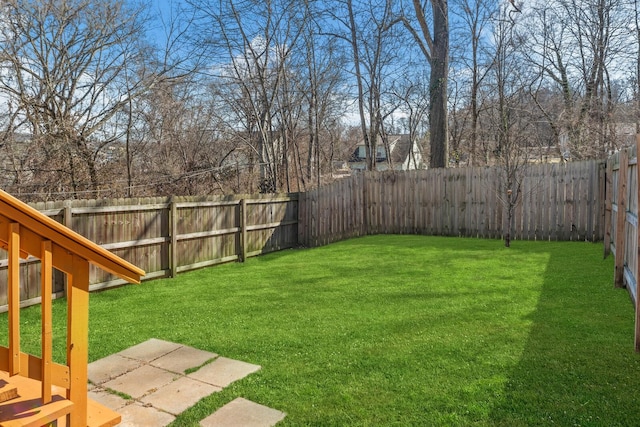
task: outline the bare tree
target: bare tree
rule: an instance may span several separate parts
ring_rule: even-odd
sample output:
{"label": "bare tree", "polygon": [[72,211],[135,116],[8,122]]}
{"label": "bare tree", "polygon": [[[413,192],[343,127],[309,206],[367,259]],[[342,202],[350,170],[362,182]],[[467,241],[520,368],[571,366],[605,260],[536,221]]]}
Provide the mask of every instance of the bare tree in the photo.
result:
{"label": "bare tree", "polygon": [[[408,18],[404,19],[405,26],[410,31],[430,66],[430,137],[430,167],[447,167],[449,161],[448,132],[448,98],[447,91],[449,67],[449,35],[448,0],[431,0],[427,1],[413,0],[413,8],[415,15],[415,24]],[[432,26],[428,20],[429,8],[432,16]]]}
{"label": "bare tree", "polygon": [[398,58],[397,54],[399,47],[396,26],[400,21],[398,12],[394,8],[394,3],[389,0],[384,0],[377,2],[355,2],[347,0],[343,3],[346,11],[338,10],[333,13],[334,19],[341,23],[346,32],[335,31],[332,35],[346,41],[351,54],[357,91],[356,98],[362,138],[365,148],[365,162],[368,170],[375,170],[378,153],[379,139],[384,148],[385,134],[385,118],[391,115],[396,106],[384,102],[384,93],[390,85],[386,74]]}
{"label": "bare tree", "polygon": [[[156,183],[153,178],[157,170],[166,171],[167,159],[158,157],[155,162],[149,160],[149,153],[156,153],[155,148],[165,142],[156,140],[156,125],[161,129],[166,129],[165,122],[157,118],[167,116],[163,109],[177,107],[177,114],[188,114],[191,120],[181,121],[182,125],[197,124],[196,132],[213,126],[201,123],[203,112],[209,112],[210,108],[200,102],[202,97],[194,96],[197,90],[202,91],[206,86],[206,82],[197,80],[197,73],[202,55],[196,47],[189,44],[187,33],[195,18],[178,4],[166,10],[159,10],[149,25],[153,28],[155,36],[150,41],[152,49],[146,49],[143,56],[130,58],[126,58],[123,81],[126,85],[127,103],[116,116],[115,125],[122,129],[124,149],[124,159],[110,166],[126,169],[126,196],[131,197],[135,194],[156,194],[153,187]],[[181,136],[188,134],[193,135],[194,129],[185,127],[175,133]],[[147,86],[144,91],[139,91],[140,77],[149,76],[146,82]],[[181,174],[189,174],[190,170],[182,169]],[[182,194],[174,189],[171,194]],[[176,96],[183,96],[182,100],[176,100]],[[167,106],[162,102],[170,99]],[[188,92],[185,87],[192,88]]]}
{"label": "bare tree", "polygon": [[[426,132],[426,124],[428,120],[429,98],[428,79],[419,73],[408,74],[408,73],[394,83],[393,90],[394,96],[398,99],[399,105],[398,109],[402,116],[399,120],[404,132],[408,133],[410,142],[421,141]],[[412,160],[413,164],[419,164],[415,151],[411,150]]]}
{"label": "bare tree", "polygon": [[[322,140],[330,142],[329,149],[330,153],[334,153],[334,146],[340,126],[339,122],[341,116],[344,112],[345,96],[339,89],[344,80],[346,56],[339,46],[338,39],[323,36],[325,29],[328,14],[317,8],[317,4],[310,1],[307,5],[307,13],[309,17],[303,36],[304,43],[302,52],[298,52],[304,63],[299,67],[304,78],[300,83],[299,88],[304,98],[303,108],[307,115],[306,125],[307,143],[305,148],[301,141],[297,141],[294,148],[295,161],[300,179],[299,187],[305,188],[313,181],[315,173],[315,184],[318,188],[321,183]],[[302,156],[306,148],[306,157]],[[327,156],[332,159],[331,155]]]}
{"label": "bare tree", "polygon": [[224,194],[225,179],[220,178],[224,171],[221,162],[233,149],[218,143],[220,138],[221,127],[216,115],[215,104],[202,81],[194,81],[193,75],[182,79],[174,79],[156,84],[140,101],[136,113],[138,117],[134,123],[145,127],[138,132],[130,132],[138,152],[136,158],[137,169],[142,173],[138,179],[139,185],[153,184],[151,189],[162,194],[192,195],[203,194]]}
{"label": "bare tree", "polygon": [[529,131],[532,126],[527,106],[529,102],[527,84],[529,77],[528,72],[522,65],[522,61],[518,51],[513,28],[514,24],[510,17],[511,7],[504,5],[494,22],[494,57],[490,74],[487,76],[488,82],[487,88],[492,94],[487,96],[491,103],[487,111],[486,124],[495,141],[494,154],[502,175],[499,188],[495,189],[504,207],[504,236],[505,246],[510,247],[514,226],[513,221],[515,208],[520,203],[522,196],[522,184],[525,170],[529,161],[531,140]]}
{"label": "bare tree", "polygon": [[214,5],[202,0],[191,0],[190,3],[198,15],[200,23],[195,43],[208,51],[218,72],[218,79],[228,86],[234,95],[227,100],[229,104],[227,110],[233,116],[228,119],[241,125],[247,145],[254,153],[246,155],[249,160],[255,155],[260,171],[260,187],[262,192],[274,192],[280,190],[288,169],[287,140],[281,129],[282,124],[292,125],[292,117],[284,117],[279,114],[289,115],[292,100],[287,75],[294,47],[298,44],[307,18],[304,5],[293,0],[245,1],[227,0]]}
{"label": "bare tree", "polygon": [[0,7],[3,23],[0,27],[0,68],[4,77],[0,82],[0,90],[15,107],[24,123],[16,131],[31,135],[31,152],[40,156],[40,160],[33,158],[31,165],[33,174],[58,189],[85,190],[97,190],[100,186],[99,168],[105,154],[105,148],[119,138],[111,124],[114,115],[128,103],[129,98],[144,90],[146,79],[139,79],[135,90],[128,92],[122,82],[128,58],[134,58],[141,54],[145,16],[142,7],[137,8],[124,1],[103,2],[83,1],[52,1],[7,0]]}
{"label": "bare tree", "polygon": [[[518,24],[519,42],[522,46],[523,57],[538,74],[537,81],[532,83],[531,92],[546,121],[553,129],[559,149],[566,157],[570,151],[572,158],[584,158],[601,157],[617,146],[615,127],[615,111],[618,101],[616,91],[616,75],[622,74],[629,55],[630,41],[628,34],[631,14],[628,2],[617,0],[591,0],[579,3],[568,0],[553,0],[540,6],[532,5],[524,9],[526,13]],[[548,94],[554,90],[562,101],[558,103]]]}
{"label": "bare tree", "polygon": [[634,14],[635,27],[636,37],[636,67],[635,84],[634,88],[636,105],[636,133],[640,135],[640,3],[638,0],[634,0],[633,4],[635,13]]}
{"label": "bare tree", "polygon": [[[491,29],[491,20],[496,11],[492,2],[485,0],[456,0],[453,4],[456,8],[451,10],[458,18],[459,25],[451,30],[456,34],[454,38],[458,42],[453,46],[456,51],[456,66],[461,67],[459,80],[464,80],[460,86],[456,85],[456,89],[461,90],[468,94],[457,97],[468,100],[468,108],[461,109],[469,119],[469,124],[464,123],[463,129],[469,128],[468,132],[464,132],[463,136],[468,136],[468,166],[479,164],[478,154],[479,134],[479,121],[482,108],[480,96],[480,88],[491,67],[491,57],[488,53],[488,48],[486,40]],[[454,108],[454,115],[459,116],[460,109]],[[456,147],[454,151],[460,151]]]}

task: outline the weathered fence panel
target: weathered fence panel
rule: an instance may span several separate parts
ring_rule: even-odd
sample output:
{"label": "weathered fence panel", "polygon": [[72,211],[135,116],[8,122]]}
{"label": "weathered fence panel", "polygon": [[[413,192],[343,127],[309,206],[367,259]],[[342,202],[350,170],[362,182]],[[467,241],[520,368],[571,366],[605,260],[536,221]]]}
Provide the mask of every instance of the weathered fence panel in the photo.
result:
{"label": "weathered fence panel", "polygon": [[175,235],[174,254],[171,258],[175,260],[173,265],[174,269],[173,274],[223,262],[236,260],[240,257],[239,246],[239,233],[241,229],[239,222],[239,211],[240,201],[236,200],[228,201],[222,200],[220,201],[192,202],[176,203],[171,215],[171,236]]}
{"label": "weathered fence panel", "polygon": [[254,256],[297,246],[298,224],[298,195],[289,197],[257,199],[246,200],[246,221],[245,226],[247,238],[246,251],[246,257]]}
{"label": "weathered fence panel", "polygon": [[[298,195],[282,196],[243,196],[229,197],[112,199],[106,200],[82,200],[33,204],[36,208],[52,218],[146,271],[145,280],[173,276],[181,272],[298,246]],[[40,275],[40,262],[36,259],[21,260],[21,299],[24,305],[39,303]],[[120,285],[124,282],[101,270],[90,266],[90,290],[98,290]],[[7,270],[6,251],[0,251],[0,312],[7,303]],[[54,281],[54,297],[64,296],[64,282],[61,273]]]}
{"label": "weathered fence panel", "polygon": [[[307,193],[300,200],[299,242],[306,246],[318,246],[346,238],[369,234],[396,233],[495,238],[503,237],[506,226],[504,202],[507,191],[501,168],[457,168],[402,172],[393,171],[360,173]],[[563,164],[530,165],[523,170],[522,191],[514,213],[513,239],[544,240],[599,240],[603,238],[603,211],[601,207],[604,195],[602,163],[596,160]]]}
{"label": "weathered fence panel", "polygon": [[605,256],[612,252],[615,260],[614,279],[615,287],[626,287],[635,306],[635,350],[640,352],[640,299],[638,293],[639,280],[640,252],[639,246],[640,238],[639,216],[640,168],[638,164],[638,155],[640,151],[640,135],[637,136],[637,145],[617,152],[608,158],[606,164],[605,226],[606,230],[604,242]]}
{"label": "weathered fence panel", "polygon": [[[146,271],[146,279],[174,276],[181,272],[297,246],[318,246],[366,234],[395,233],[499,238],[503,236],[506,218],[503,201],[506,193],[501,168],[468,168],[399,172],[365,172],[304,193],[281,196],[255,196],[94,200],[41,203],[33,206],[46,214]],[[533,165],[525,169],[521,197],[514,212],[514,239],[598,240],[602,238],[604,211],[600,208],[604,194],[604,174],[597,161],[563,164]],[[22,275],[21,296],[24,304],[37,303],[39,296],[39,261],[27,259],[21,262]],[[96,290],[121,285],[121,281],[100,270],[91,268],[91,289]],[[0,261],[0,307],[6,303],[6,262]],[[54,283],[55,296],[64,295],[64,283],[60,276]],[[618,219],[609,215],[612,230],[617,231]],[[625,261],[630,268],[638,268],[632,261]],[[631,243],[634,230],[626,230]],[[0,251],[0,260],[6,256]]]}
{"label": "weathered fence panel", "polygon": [[364,210],[368,197],[367,188],[362,186],[365,182],[362,175],[355,176],[337,181],[330,185],[299,194],[298,239],[300,245],[312,247],[325,245],[337,241],[364,235],[367,225],[364,221],[365,215]]}

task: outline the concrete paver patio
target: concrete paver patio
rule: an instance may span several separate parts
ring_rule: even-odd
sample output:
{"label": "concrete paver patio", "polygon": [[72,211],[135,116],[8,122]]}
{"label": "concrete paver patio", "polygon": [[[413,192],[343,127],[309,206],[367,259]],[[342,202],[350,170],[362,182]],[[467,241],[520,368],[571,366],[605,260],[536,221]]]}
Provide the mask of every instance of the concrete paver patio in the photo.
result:
{"label": "concrete paver patio", "polygon": [[284,413],[250,401],[242,398],[238,398],[230,402],[208,417],[199,424],[203,427],[262,427],[268,425],[274,425],[285,417]]}
{"label": "concrete paver patio", "polygon": [[[152,339],[120,352],[89,364],[89,397],[120,413],[123,427],[157,427],[169,425],[176,416],[203,398],[260,369],[261,366],[217,356],[217,354],[157,339]],[[285,413],[239,398],[226,405],[201,422],[202,427],[229,426],[272,426],[285,417]],[[112,391],[127,394],[132,399],[125,399]],[[185,370],[198,369],[186,375]]]}

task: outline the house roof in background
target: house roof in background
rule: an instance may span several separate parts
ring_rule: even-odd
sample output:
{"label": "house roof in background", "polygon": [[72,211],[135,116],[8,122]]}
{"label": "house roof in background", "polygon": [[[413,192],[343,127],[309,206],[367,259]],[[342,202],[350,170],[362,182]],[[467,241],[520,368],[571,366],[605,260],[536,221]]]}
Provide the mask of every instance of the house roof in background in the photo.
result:
{"label": "house roof in background", "polygon": [[390,142],[391,144],[391,137],[396,139],[391,152],[391,160],[393,165],[404,163],[410,154],[412,146],[412,143],[410,139],[408,133],[404,135],[395,135],[389,136]]}
{"label": "house roof in background", "polygon": [[[391,149],[391,160],[394,165],[402,164],[406,161],[411,152],[412,146],[413,145],[408,134],[403,134],[399,135],[388,135],[388,143]],[[358,147],[363,147],[364,143],[360,142],[355,148],[352,153],[349,162],[359,162],[364,159],[358,155]]]}

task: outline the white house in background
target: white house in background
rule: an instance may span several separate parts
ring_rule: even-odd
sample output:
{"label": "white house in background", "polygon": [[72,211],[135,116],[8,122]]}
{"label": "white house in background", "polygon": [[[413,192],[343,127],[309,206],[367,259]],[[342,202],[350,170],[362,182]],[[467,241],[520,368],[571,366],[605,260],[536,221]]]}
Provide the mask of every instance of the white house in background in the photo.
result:
{"label": "white house in background", "polygon": [[[421,146],[417,140],[411,141],[407,133],[402,135],[388,135],[388,142],[390,158],[388,158],[384,145],[380,144],[376,149],[376,168],[378,171],[393,170],[407,170],[426,169],[426,165],[423,159]],[[356,148],[348,161],[348,165],[351,170],[366,170],[366,148],[364,144],[360,144]]]}

